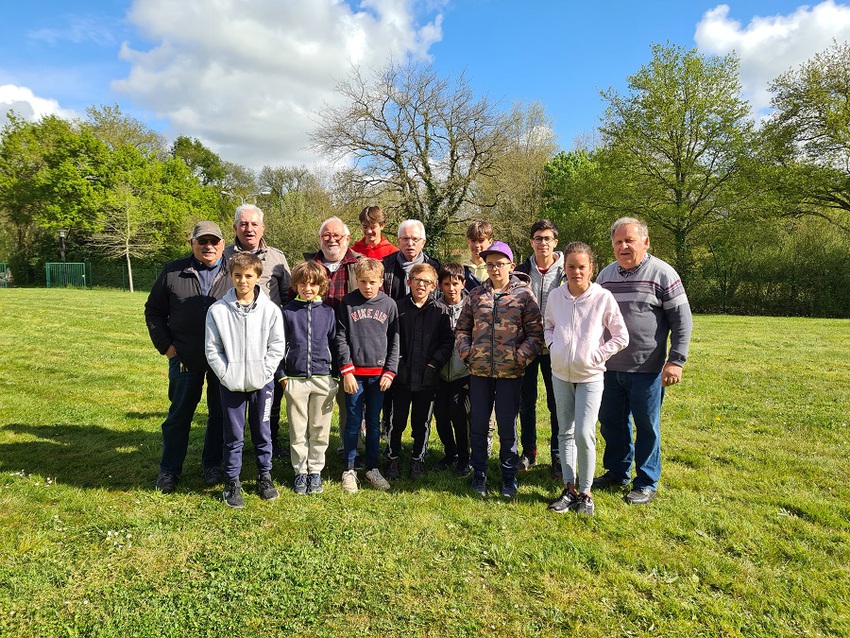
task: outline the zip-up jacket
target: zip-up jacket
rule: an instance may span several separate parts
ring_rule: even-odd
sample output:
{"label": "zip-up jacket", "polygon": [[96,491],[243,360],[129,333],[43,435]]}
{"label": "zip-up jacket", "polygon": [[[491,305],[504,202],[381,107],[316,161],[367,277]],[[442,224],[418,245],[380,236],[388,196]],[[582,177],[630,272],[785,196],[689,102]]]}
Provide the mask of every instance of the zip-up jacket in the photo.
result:
{"label": "zip-up jacket", "polygon": [[206,318],[206,357],[211,368],[224,386],[234,392],[250,392],[260,389],[275,377],[282,374],[280,370],[285,349],[285,338],[282,315],[278,306],[265,295],[257,284],[254,302],[248,306],[242,306],[237,299],[235,289],[231,289],[223,298],[211,306]]}
{"label": "zip-up jacket", "polygon": [[[557,250],[553,255],[555,259],[554,263],[547,270],[545,274],[541,273],[537,266],[534,253],[514,270],[528,275],[531,281],[530,286],[540,309],[541,315],[545,317],[547,302],[550,292],[566,282],[566,276],[564,268],[564,254]],[[546,352],[544,344],[544,353]]]}
{"label": "zip-up jacket", "polygon": [[287,341],[284,359],[284,372],[287,377],[309,378],[316,375],[320,376],[334,374],[336,370],[334,351],[336,347],[335,339],[336,333],[336,316],[332,308],[325,304],[321,300],[305,301],[296,298],[283,308],[284,325]]}
{"label": "zip-up jacket", "polygon": [[[264,239],[261,239],[257,250],[252,252],[262,261],[263,271],[258,283],[273,301],[279,306],[286,303],[289,295],[290,275],[290,269],[284,253],[278,249],[267,245]],[[237,253],[245,250],[239,244],[237,239],[234,243],[225,247],[224,252],[225,257],[229,260]]]}
{"label": "zip-up jacket", "polygon": [[560,380],[571,383],[585,383],[602,380],[605,369],[605,361],[628,345],[629,336],[618,304],[612,293],[593,282],[588,289],[574,299],[566,283],[550,293],[544,321],[544,339],[550,351],[552,374]]}
{"label": "zip-up jacket", "polygon": [[543,346],[543,331],[541,314],[528,283],[528,276],[522,273],[513,273],[510,278],[507,291],[495,294],[490,279],[469,293],[468,300],[457,322],[455,347],[472,374],[478,376],[502,378],[515,378],[523,375],[526,367],[541,351]]}
{"label": "zip-up jacket", "polygon": [[227,271],[227,264],[223,257],[221,267],[214,280],[208,295],[203,295],[198,273],[194,265],[193,256],[166,263],[149,294],[144,311],[146,323],[152,343],[161,354],[165,354],[170,345],[174,345],[179,361],[190,370],[199,372],[207,369],[207,361],[205,356],[204,333],[205,319],[208,309],[233,286]]}
{"label": "zip-up jacket", "polygon": [[[455,347],[453,347],[451,359],[440,369],[440,376],[442,380],[448,382],[471,375],[469,370],[460,357]],[[444,298],[437,302],[446,309],[454,335],[454,330],[461,312],[467,301],[468,295],[466,290],[461,290],[462,296],[461,300],[458,304],[450,305],[445,302]]]}
{"label": "zip-up jacket", "polygon": [[420,309],[413,301],[410,294],[397,302],[399,318],[400,350],[398,371],[396,382],[408,387],[414,392],[429,389],[436,389],[439,382],[439,371],[450,358],[454,347],[454,336],[446,308],[429,297]]}
{"label": "zip-up jacket", "polygon": [[358,289],[343,296],[337,314],[337,328],[336,341],[341,375],[350,373],[363,376],[374,376],[385,375],[392,379],[397,372],[399,351],[398,312],[396,303],[380,290],[374,298],[366,299]]}

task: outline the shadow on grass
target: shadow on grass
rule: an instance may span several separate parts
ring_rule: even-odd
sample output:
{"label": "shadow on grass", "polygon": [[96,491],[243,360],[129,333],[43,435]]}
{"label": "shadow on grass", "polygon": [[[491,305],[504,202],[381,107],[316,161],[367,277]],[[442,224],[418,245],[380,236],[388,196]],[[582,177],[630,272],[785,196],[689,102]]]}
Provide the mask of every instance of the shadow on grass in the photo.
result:
{"label": "shadow on grass", "polygon": [[[161,434],[159,430],[130,430],[120,431],[95,425],[48,424],[41,425],[10,423],[0,427],[0,469],[7,471],[20,471],[52,478],[59,483],[84,488],[100,488],[110,490],[154,489],[161,452]],[[190,433],[190,443],[180,487],[203,488],[200,476],[200,460],[204,429],[195,422]]]}

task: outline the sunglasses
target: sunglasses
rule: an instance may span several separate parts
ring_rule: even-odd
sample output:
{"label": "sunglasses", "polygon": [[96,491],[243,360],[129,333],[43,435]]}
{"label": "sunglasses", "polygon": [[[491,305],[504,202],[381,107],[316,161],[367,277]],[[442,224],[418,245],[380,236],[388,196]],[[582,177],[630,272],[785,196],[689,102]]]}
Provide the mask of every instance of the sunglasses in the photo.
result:
{"label": "sunglasses", "polygon": [[211,237],[205,237],[207,238],[202,237],[195,240],[197,244],[202,245],[200,246],[205,246],[209,244],[213,245],[217,245],[222,239]]}

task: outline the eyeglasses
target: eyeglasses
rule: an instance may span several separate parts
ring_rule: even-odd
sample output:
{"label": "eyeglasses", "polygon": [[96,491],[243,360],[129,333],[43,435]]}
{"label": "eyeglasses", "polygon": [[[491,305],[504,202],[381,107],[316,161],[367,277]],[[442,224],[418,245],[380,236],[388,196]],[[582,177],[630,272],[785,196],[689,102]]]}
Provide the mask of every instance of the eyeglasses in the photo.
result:
{"label": "eyeglasses", "polygon": [[540,244],[543,243],[547,244],[556,242],[556,237],[546,236],[536,236],[532,238],[532,242]]}
{"label": "eyeglasses", "polygon": [[421,241],[424,241],[424,238],[412,237],[400,237],[398,238],[399,242],[417,243]]}
{"label": "eyeglasses", "polygon": [[435,282],[431,280],[414,277],[411,281],[415,284],[428,286],[431,285],[435,285]]}
{"label": "eyeglasses", "polygon": [[213,245],[217,245],[221,240],[220,238],[208,237],[196,238],[195,241],[196,243],[202,246],[205,246],[209,244]]}
{"label": "eyeglasses", "polygon": [[511,262],[506,262],[492,263],[486,262],[486,269],[489,271],[495,271],[503,269],[511,266]]}
{"label": "eyeglasses", "polygon": [[346,236],[334,233],[323,233],[320,237],[322,240],[327,242],[334,241],[338,242]]}

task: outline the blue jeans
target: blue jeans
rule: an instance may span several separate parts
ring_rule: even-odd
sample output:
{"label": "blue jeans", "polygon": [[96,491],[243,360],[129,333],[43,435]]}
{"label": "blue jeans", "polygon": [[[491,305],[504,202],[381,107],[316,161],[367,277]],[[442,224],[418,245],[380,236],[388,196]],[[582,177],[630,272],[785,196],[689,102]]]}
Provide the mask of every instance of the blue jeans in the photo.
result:
{"label": "blue jeans", "polygon": [[[365,408],[366,434],[365,448],[366,454],[366,470],[377,469],[380,440],[380,422],[384,393],[380,389],[380,376],[356,376],[358,387],[354,394],[345,394],[346,412],[346,421],[343,435],[344,455],[347,470],[354,469],[357,450],[357,444]],[[339,392],[343,392],[341,382]]]}
{"label": "blue jeans", "polygon": [[559,431],[556,404],[552,384],[551,359],[549,354],[540,354],[526,367],[522,385],[519,412],[521,432],[520,439],[523,454],[531,458],[537,453],[537,418],[536,411],[538,392],[538,370],[543,378],[549,415],[550,427],[550,451],[552,459],[557,459],[560,455],[558,439]]}
{"label": "blue jeans", "polygon": [[495,413],[500,444],[500,464],[503,481],[511,481],[515,477],[518,463],[516,422],[518,413],[522,378],[500,378],[484,377],[472,375],[470,379],[469,394],[471,410],[470,438],[471,446],[471,464],[476,473],[485,473],[488,458],[487,443],[490,416],[495,404]]}
{"label": "blue jeans", "polygon": [[208,369],[198,372],[184,369],[178,355],[168,360],[169,369],[168,374],[169,381],[168,396],[170,403],[168,414],[161,427],[163,439],[160,471],[178,475],[182,473],[183,465],[188,448],[190,427],[197,406],[200,400],[205,379],[207,384],[207,403],[208,413],[202,458],[204,467],[218,467],[222,464],[223,424],[218,378]]}
{"label": "blue jeans", "polygon": [[[603,467],[626,485],[629,479],[632,461],[635,465],[636,474],[632,487],[656,489],[661,471],[660,438],[660,412],[664,394],[661,382],[661,373],[633,373],[609,371],[604,374],[604,388],[599,416],[601,435],[606,443],[603,458]],[[632,421],[634,425],[634,442],[632,442]]]}
{"label": "blue jeans", "polygon": [[272,441],[270,429],[270,417],[275,394],[275,383],[273,379],[262,388],[249,392],[234,392],[223,386],[219,386],[224,418],[224,474],[229,479],[238,479],[241,471],[246,417],[246,408],[251,437],[254,448],[258,475],[271,472],[272,466]]}

